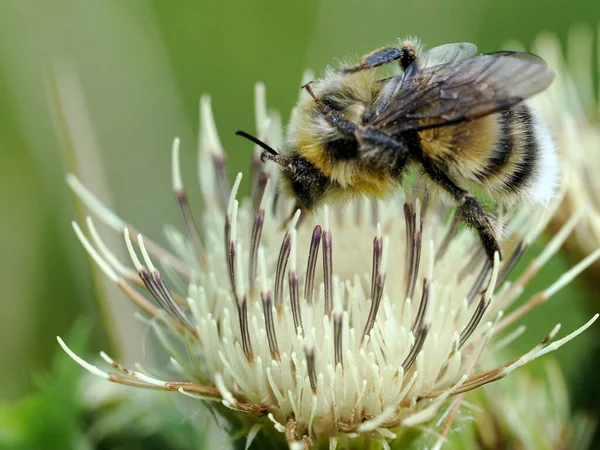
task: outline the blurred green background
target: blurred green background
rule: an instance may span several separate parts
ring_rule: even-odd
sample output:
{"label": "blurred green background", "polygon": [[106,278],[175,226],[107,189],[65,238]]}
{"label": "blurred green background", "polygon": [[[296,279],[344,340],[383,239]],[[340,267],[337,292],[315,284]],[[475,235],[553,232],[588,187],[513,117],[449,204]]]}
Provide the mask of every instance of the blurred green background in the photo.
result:
{"label": "blurred green background", "polygon": [[[356,56],[410,34],[419,36],[429,47],[449,42],[471,41],[483,52],[499,50],[506,41],[516,39],[528,44],[542,31],[553,31],[564,43],[571,26],[585,24],[597,30],[600,19],[600,4],[597,0],[503,1],[467,0],[377,1],[339,0],[291,2],[270,1],[153,1],[1,0],[0,5],[0,249],[1,304],[0,399],[11,402],[35,391],[34,374],[47,372],[57,347],[55,335],[66,335],[77,317],[86,316],[93,325],[89,350],[109,349],[124,361],[145,360],[143,330],[131,317],[132,309],[120,294],[112,292],[105,279],[96,273],[72,232],[70,220],[82,218],[64,181],[64,172],[76,170],[87,184],[125,218],[161,242],[165,219],[179,226],[179,216],[170,189],[170,147],[173,136],[181,136],[184,171],[193,201],[200,199],[196,183],[196,138],[199,96],[206,92],[211,93],[216,122],[229,158],[230,175],[248,166],[250,147],[232,134],[237,129],[254,129],[253,85],[260,80],[266,83],[268,105],[281,111],[285,120],[298,95],[302,71],[309,67],[318,72],[336,57]],[[568,331],[583,323],[600,305],[582,301],[588,294],[582,283],[576,283],[527,319],[531,329],[521,340],[526,349],[560,320]],[[558,354],[570,386],[581,394],[583,364],[589,364],[598,353],[596,328]],[[548,286],[569,263],[559,257],[537,278],[531,290]],[[69,120],[82,123],[69,133],[56,110],[56,85],[65,90]],[[80,112],[83,100],[90,122]],[[122,248],[116,235],[112,247]],[[111,301],[98,300],[109,292]],[[78,84],[85,99],[77,97]]]}

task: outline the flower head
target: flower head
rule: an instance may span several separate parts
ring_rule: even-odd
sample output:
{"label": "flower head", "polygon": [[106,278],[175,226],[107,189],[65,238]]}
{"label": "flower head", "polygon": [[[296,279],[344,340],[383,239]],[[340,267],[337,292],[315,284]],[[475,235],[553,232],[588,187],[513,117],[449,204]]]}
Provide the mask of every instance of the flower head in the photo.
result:
{"label": "flower head", "polygon": [[[225,157],[215,128],[208,97],[201,102],[200,179],[205,209],[197,223],[194,219],[179,171],[179,139],[173,143],[173,188],[184,219],[186,234],[167,228],[172,253],[140,234],[97,201],[74,176],[68,176],[72,189],[97,217],[123,234],[134,268],[119,262],[98,236],[91,217],[87,221],[91,241],[75,223],[76,234],[97,264],[140,308],[171,359],[171,375],[160,379],[143,370],[127,370],[102,352],[102,358],[116,371],[108,373],[76,357],[59,338],[61,345],[82,367],[110,381],[145,388],[169,390],[211,402],[250,442],[260,433],[295,448],[364,446],[367,441],[387,448],[389,441],[411,438],[407,430],[429,422],[455,396],[502,378],[520,366],[561,346],[591,325],[598,316],[564,338],[554,341],[559,325],[521,357],[485,371],[479,363],[490,349],[489,342],[533,307],[547,300],[600,255],[598,250],[505,318],[501,312],[521,294],[524,285],[560,247],[581,216],[575,213],[515,283],[505,281],[518,260],[546,226],[559,202],[546,209],[518,212],[508,217],[503,262],[488,263],[477,237],[469,231],[458,232],[449,207],[415,187],[408,186],[388,202],[356,200],[342,208],[326,206],[314,215],[302,216],[278,190],[277,175],[261,164],[255,150],[251,175],[251,197],[237,200],[243,175],[239,174],[231,188],[226,177]],[[276,147],[282,134],[276,117],[266,114],[263,87],[257,87],[257,135]],[[454,400],[451,409],[461,404]]]}

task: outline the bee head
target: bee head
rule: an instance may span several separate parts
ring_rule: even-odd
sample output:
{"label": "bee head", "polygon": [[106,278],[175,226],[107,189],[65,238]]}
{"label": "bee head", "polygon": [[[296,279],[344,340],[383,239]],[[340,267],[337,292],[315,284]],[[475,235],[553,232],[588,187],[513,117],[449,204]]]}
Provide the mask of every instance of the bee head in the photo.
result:
{"label": "bee head", "polygon": [[236,134],[245,138],[260,146],[264,150],[261,155],[262,161],[270,161],[274,162],[281,167],[282,171],[283,180],[289,192],[305,210],[310,210],[318,203],[322,200],[329,185],[329,179],[317,168],[311,163],[296,152],[292,152],[292,156],[288,156],[282,155],[266,144],[255,137],[242,131],[237,131]]}
{"label": "bee head", "polygon": [[288,191],[305,210],[310,211],[320,203],[325,198],[326,194],[330,189],[330,180],[317,168],[309,161],[295,152],[294,152],[287,162],[282,174],[283,181]]}

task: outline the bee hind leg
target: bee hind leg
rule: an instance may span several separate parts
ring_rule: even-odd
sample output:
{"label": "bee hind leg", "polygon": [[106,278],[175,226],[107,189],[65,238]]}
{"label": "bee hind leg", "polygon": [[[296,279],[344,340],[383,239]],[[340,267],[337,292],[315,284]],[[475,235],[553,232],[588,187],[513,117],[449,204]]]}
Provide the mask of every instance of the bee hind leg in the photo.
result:
{"label": "bee hind leg", "polygon": [[493,263],[494,259],[494,255],[497,251],[501,260],[502,255],[499,243],[497,237],[498,233],[497,229],[499,224],[496,219],[484,210],[478,200],[468,194],[464,196],[461,204],[457,206],[456,216],[458,219],[478,232],[481,242],[489,260]]}
{"label": "bee hind leg", "polygon": [[448,192],[457,201],[456,219],[477,231],[483,247],[490,262],[493,264],[494,259],[494,255],[497,251],[501,260],[502,256],[501,250],[497,236],[499,235],[499,222],[485,210],[477,199],[470,195],[468,191],[457,186],[443,170],[438,167],[430,160],[422,155],[422,161],[423,167],[431,179],[438,185]]}

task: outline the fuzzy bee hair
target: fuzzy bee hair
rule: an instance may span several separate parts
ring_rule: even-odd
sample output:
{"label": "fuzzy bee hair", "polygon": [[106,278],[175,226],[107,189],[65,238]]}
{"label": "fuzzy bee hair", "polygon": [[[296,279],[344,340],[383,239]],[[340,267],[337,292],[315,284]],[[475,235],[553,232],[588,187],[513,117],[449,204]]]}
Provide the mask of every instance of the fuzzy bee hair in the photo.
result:
{"label": "fuzzy bee hair", "polygon": [[[467,43],[443,45],[422,53],[419,42],[405,40],[397,47],[386,47],[367,54],[354,66],[327,70],[322,78],[303,86],[309,94],[299,104],[282,153],[265,147],[264,158],[281,165],[283,185],[302,209],[308,212],[327,200],[352,198],[357,195],[385,198],[402,185],[406,168],[417,168],[418,180],[449,195],[457,204],[457,217],[478,232],[490,260],[499,252],[497,221],[470,192],[479,190],[487,193],[503,206],[518,202],[545,203],[553,196],[558,172],[554,146],[548,130],[531,107],[522,101],[546,88],[555,76],[542,59],[532,54],[516,52],[499,52],[476,56],[476,46]],[[389,68],[392,61],[397,63],[396,72],[382,76],[380,68]]]}

